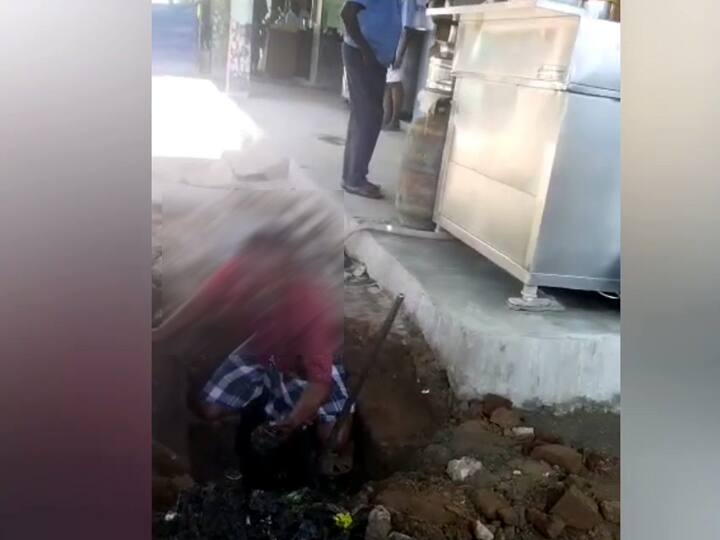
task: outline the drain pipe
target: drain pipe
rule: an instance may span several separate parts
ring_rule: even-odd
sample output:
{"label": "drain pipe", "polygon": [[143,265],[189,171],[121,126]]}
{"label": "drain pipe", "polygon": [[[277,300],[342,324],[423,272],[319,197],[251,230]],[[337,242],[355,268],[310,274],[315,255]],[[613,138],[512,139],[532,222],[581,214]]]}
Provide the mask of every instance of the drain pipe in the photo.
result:
{"label": "drain pipe", "polygon": [[366,231],[378,232],[398,236],[431,240],[453,240],[452,236],[444,232],[428,231],[423,231],[397,225],[392,223],[377,221],[368,221],[360,223],[346,234],[344,241],[347,242],[348,239],[357,232]]}

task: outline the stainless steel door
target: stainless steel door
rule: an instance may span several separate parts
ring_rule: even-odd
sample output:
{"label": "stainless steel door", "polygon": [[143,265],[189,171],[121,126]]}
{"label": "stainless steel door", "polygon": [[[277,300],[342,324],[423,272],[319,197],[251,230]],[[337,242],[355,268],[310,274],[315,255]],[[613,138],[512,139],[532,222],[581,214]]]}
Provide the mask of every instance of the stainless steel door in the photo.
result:
{"label": "stainless steel door", "polygon": [[442,217],[465,230],[468,236],[494,248],[519,267],[529,269],[529,256],[553,163],[556,143],[565,108],[566,93],[484,81],[475,77],[461,77],[456,81],[455,100],[450,146],[447,159],[445,183],[439,201]]}

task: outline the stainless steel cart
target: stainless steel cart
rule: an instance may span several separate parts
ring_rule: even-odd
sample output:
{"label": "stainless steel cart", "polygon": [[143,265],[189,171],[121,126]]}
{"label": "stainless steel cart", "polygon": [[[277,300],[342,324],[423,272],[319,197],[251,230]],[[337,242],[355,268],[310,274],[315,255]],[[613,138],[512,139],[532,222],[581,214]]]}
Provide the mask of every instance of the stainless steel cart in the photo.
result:
{"label": "stainless steel cart", "polygon": [[619,292],[620,286],[620,24],[591,18],[581,9],[561,3],[542,0],[510,0],[506,2],[430,10],[431,15],[457,18],[458,32],[453,69],[455,84],[452,113],[435,209],[435,222],[441,227],[497,264],[524,283],[524,297],[531,301],[539,286]]}

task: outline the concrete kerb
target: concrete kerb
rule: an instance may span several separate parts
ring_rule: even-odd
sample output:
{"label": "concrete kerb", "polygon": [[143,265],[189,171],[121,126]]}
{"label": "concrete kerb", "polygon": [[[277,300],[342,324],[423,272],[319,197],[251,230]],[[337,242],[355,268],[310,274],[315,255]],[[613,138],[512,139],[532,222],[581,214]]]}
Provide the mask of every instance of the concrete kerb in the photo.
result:
{"label": "concrete kerb", "polygon": [[[620,385],[619,336],[613,335],[550,337],[520,334],[504,335],[470,328],[451,312],[443,309],[436,303],[417,277],[407,270],[399,260],[377,240],[376,233],[358,232],[346,242],[348,254],[364,262],[371,276],[383,287],[394,294],[403,293],[406,297],[404,308],[417,322],[433,352],[446,370],[453,390],[460,399],[477,399],[490,392],[505,395],[525,407],[550,406],[563,411],[590,404],[612,410],[618,410]],[[347,219],[351,227],[358,224],[351,218]]]}

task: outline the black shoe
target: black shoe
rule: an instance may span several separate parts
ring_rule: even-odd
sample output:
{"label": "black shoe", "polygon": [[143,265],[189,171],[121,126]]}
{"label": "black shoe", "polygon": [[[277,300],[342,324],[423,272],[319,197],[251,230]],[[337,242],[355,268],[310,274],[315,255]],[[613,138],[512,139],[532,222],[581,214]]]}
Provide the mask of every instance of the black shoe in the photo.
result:
{"label": "black shoe", "polygon": [[359,185],[350,185],[343,182],[342,187],[346,192],[359,196],[372,199],[382,199],[383,195],[378,186],[367,181]]}
{"label": "black shoe", "polygon": [[378,185],[371,182],[367,180],[365,180],[364,183],[372,189],[376,190],[379,194],[381,191],[381,187]]}

